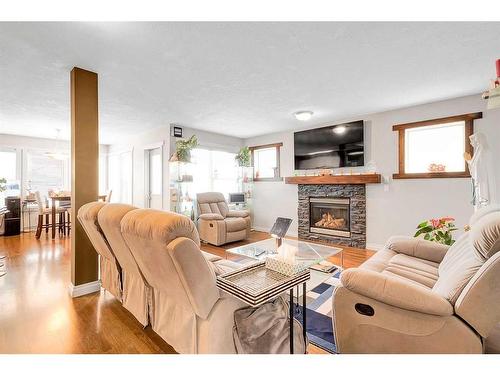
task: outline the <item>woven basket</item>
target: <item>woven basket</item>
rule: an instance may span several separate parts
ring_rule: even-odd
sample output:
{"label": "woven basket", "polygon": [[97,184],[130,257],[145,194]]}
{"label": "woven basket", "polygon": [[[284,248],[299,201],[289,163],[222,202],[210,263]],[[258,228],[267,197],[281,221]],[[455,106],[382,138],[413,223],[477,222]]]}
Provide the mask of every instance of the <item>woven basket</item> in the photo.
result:
{"label": "woven basket", "polygon": [[280,273],[288,276],[292,276],[301,272],[309,268],[310,264],[304,263],[305,262],[292,264],[281,261],[271,256],[266,258],[266,262],[265,264],[266,268],[267,268]]}

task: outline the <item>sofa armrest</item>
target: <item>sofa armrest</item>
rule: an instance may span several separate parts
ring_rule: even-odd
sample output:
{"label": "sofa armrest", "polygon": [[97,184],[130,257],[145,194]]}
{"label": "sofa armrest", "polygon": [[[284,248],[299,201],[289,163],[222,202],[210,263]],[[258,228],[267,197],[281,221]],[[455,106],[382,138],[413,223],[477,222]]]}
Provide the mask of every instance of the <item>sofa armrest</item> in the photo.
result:
{"label": "sofa armrest", "polygon": [[227,212],[227,217],[242,217],[242,218],[250,216],[249,215],[249,211],[245,210],[229,210],[228,214]]}
{"label": "sofa armrest", "polygon": [[410,256],[438,263],[442,261],[450,246],[418,238],[405,236],[392,236],[387,242],[385,246],[387,249]]}
{"label": "sofa armrest", "polygon": [[219,291],[216,285],[216,281],[215,276],[209,264],[194,241],[185,237],[179,237],[171,241],[167,246],[167,250],[171,258],[180,280],[195,313],[205,320],[220,297]]}
{"label": "sofa armrest", "polygon": [[199,215],[199,219],[206,220],[224,220],[224,218],[222,215],[214,213],[206,213],[208,214],[203,214]]}
{"label": "sofa armrest", "polygon": [[340,278],[343,286],[347,289],[356,293],[402,309],[440,316],[449,316],[453,314],[453,307],[447,300],[431,290],[413,283],[398,278],[373,271],[357,268],[354,268],[343,271]]}

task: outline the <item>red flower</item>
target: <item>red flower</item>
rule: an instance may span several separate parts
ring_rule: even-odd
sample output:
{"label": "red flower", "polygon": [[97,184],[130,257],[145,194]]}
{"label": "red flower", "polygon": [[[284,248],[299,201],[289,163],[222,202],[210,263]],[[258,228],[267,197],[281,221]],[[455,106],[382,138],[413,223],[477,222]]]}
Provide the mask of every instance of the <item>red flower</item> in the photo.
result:
{"label": "red flower", "polygon": [[433,227],[434,228],[439,228],[441,224],[440,220],[438,219],[430,219],[431,224]]}

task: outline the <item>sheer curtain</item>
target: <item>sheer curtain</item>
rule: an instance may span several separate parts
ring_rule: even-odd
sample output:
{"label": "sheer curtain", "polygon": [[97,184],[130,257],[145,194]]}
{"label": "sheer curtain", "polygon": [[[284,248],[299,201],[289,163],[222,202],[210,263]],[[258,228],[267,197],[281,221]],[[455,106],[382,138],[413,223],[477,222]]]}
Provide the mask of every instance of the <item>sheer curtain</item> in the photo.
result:
{"label": "sheer curtain", "polygon": [[118,153],[108,155],[108,188],[113,191],[111,201],[114,202],[132,204],[132,184],[133,186],[132,177],[132,151],[128,151],[124,152]]}

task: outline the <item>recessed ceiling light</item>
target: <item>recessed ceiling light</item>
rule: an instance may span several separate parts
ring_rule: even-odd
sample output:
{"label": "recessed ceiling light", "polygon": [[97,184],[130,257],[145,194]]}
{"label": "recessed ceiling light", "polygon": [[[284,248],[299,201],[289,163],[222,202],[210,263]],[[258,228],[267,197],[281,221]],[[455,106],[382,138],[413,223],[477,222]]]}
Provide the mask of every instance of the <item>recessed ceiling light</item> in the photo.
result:
{"label": "recessed ceiling light", "polygon": [[337,134],[341,134],[345,133],[346,129],[347,130],[346,126],[342,125],[338,125],[340,126],[337,126],[333,128],[333,132]]}
{"label": "recessed ceiling light", "polygon": [[307,121],[312,118],[313,112],[311,111],[297,111],[299,112],[295,112],[294,114],[297,120],[302,121]]}

